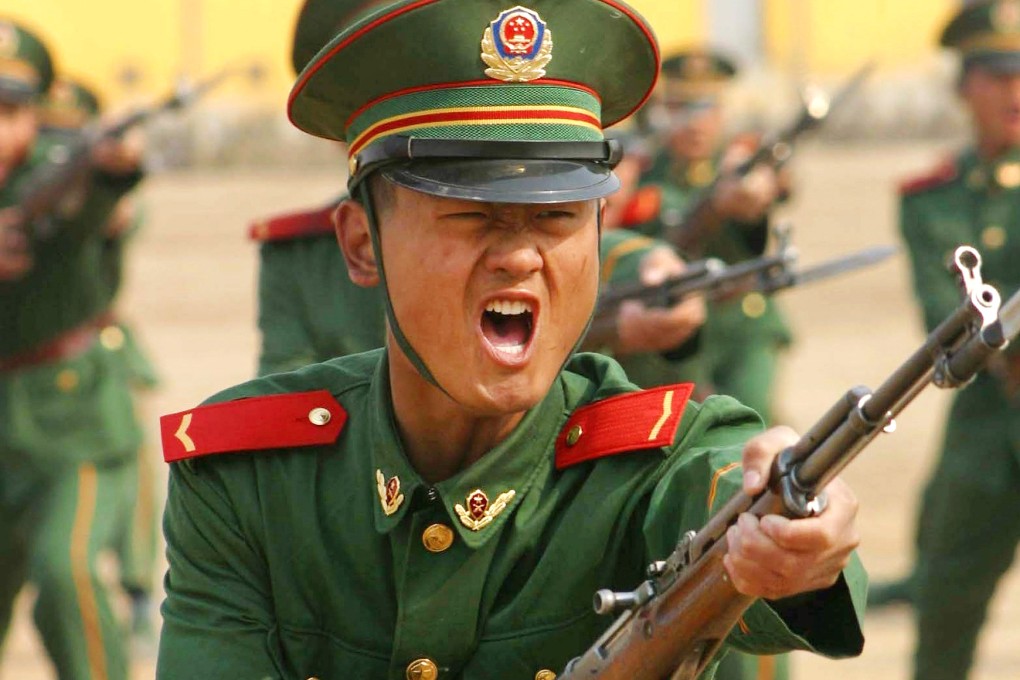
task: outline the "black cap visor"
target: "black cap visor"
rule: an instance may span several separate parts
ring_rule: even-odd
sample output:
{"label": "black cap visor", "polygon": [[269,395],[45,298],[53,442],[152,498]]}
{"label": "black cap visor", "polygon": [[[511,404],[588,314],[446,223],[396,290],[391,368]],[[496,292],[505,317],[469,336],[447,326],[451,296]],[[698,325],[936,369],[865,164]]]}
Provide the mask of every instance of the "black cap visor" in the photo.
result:
{"label": "black cap visor", "polygon": [[7,104],[22,104],[29,103],[35,100],[38,95],[38,91],[37,87],[28,82],[7,76],[0,76],[0,102]]}
{"label": "black cap visor", "polygon": [[416,161],[386,166],[379,170],[383,176],[398,185],[435,196],[480,202],[544,204],[588,200],[608,196],[620,187],[619,181],[607,165],[583,161],[557,160],[542,160],[458,159],[435,161]]}
{"label": "black cap visor", "polygon": [[989,50],[974,52],[964,57],[964,69],[968,70],[975,66],[996,74],[1015,74],[1020,73],[1020,51],[993,51]]}
{"label": "black cap visor", "polygon": [[509,203],[557,203],[605,197],[619,189],[619,181],[611,171],[622,156],[622,147],[617,139],[593,142],[512,142],[420,139],[392,137],[366,149],[352,159],[352,175],[348,185],[351,192],[371,172],[377,171],[396,184],[431,195],[475,201]]}

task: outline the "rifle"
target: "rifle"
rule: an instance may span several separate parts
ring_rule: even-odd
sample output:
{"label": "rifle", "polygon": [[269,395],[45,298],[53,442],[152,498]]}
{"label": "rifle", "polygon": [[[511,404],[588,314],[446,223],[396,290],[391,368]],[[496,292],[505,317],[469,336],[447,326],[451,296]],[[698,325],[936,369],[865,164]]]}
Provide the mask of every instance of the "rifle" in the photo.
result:
{"label": "rifle", "polygon": [[683,273],[655,285],[644,285],[639,282],[622,284],[606,288],[600,293],[595,312],[587,337],[586,346],[607,345],[616,334],[616,318],[620,305],[627,300],[637,300],[648,306],[669,307],[692,295],[703,293],[707,301],[716,301],[751,292],[767,295],[876,264],[895,254],[899,250],[894,246],[876,246],[835,258],[801,270],[796,267],[798,256],[785,235],[781,235],[777,252],[730,265],[713,258],[690,263]]}
{"label": "rifle", "polygon": [[108,125],[91,127],[68,144],[54,147],[45,163],[36,168],[25,180],[19,190],[11,220],[23,226],[33,225],[41,236],[50,236],[46,223],[39,224],[40,219],[50,215],[64,196],[91,170],[93,149],[102,142],[120,138],[131,129],[167,112],[183,109],[236,73],[236,69],[227,69],[201,82],[191,85],[182,83],[171,95],[151,106],[137,110]]}
{"label": "rifle", "polygon": [[598,591],[593,599],[596,612],[604,614],[625,610],[591,648],[569,663],[559,679],[596,678],[604,680],[671,677],[675,680],[691,680],[701,673],[754,598],[737,592],[727,577],[722,560],[727,550],[726,531],[744,511],[760,517],[774,513],[797,519],[819,514],[825,507],[824,489],[879,433],[895,431],[895,417],[931,382],[941,388],[958,388],[965,385],[1020,332],[1020,290],[1002,305],[997,289],[982,282],[980,253],[967,245],[955,250],[951,265],[957,274],[966,299],[927,337],[922,345],[873,392],[862,386],[852,388],[823,415],[795,445],[782,452],[773,465],[767,490],[754,497],[739,492],[698,531],[685,534],[672,554],[648,567],[649,578],[631,592]]}
{"label": "rifle", "polygon": [[753,155],[729,173],[718,175],[703,191],[700,198],[673,224],[668,225],[664,239],[670,242],[684,254],[697,255],[708,239],[719,227],[723,221],[712,205],[715,191],[723,177],[745,178],[758,164],[765,164],[778,169],[792,157],[795,143],[801,135],[817,128],[827,119],[830,113],[844,103],[848,97],[860,87],[873,70],[874,64],[869,62],[859,68],[843,86],[831,98],[822,90],[815,88],[808,91],[801,109],[794,121],[786,128],[766,136]]}

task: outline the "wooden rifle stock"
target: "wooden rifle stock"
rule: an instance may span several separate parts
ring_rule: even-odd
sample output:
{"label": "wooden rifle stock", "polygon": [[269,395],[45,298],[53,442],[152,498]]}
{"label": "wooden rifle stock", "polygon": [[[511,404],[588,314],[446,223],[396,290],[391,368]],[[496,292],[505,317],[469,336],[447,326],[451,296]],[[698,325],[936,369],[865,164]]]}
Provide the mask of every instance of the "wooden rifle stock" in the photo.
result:
{"label": "wooden rifle stock", "polygon": [[728,579],[721,559],[727,551],[726,531],[744,511],[757,515],[778,514],[797,519],[818,514],[825,508],[824,489],[878,434],[895,430],[895,418],[930,382],[947,389],[965,386],[986,363],[1020,333],[1020,291],[1002,305],[997,290],[981,281],[979,253],[964,245],[956,249],[952,264],[965,290],[966,300],[927,337],[922,345],[873,392],[862,386],[849,390],[794,445],[781,453],[774,463],[767,490],[754,499],[738,492],[697,532],[688,532],[668,559],[649,565],[649,579],[630,592],[599,591],[594,598],[597,613],[625,610],[590,649],[569,663],[559,679],[597,678],[604,680],[660,679],[692,680],[702,673],[734,625],[755,599],[737,592]]}

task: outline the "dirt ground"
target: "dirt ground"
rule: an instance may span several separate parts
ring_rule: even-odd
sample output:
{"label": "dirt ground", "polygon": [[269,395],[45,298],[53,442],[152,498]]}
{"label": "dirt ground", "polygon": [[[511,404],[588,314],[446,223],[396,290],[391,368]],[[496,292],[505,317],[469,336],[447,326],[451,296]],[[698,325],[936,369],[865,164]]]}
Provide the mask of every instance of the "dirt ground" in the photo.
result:
{"label": "dirt ground", "polygon": [[[255,326],[256,248],[245,240],[245,227],[254,218],[322,203],[340,190],[340,175],[226,171],[157,176],[148,181],[143,192],[149,220],[135,247],[124,311],[136,323],[163,372],[164,384],[147,408],[154,415],[186,409],[217,390],[247,378],[254,372],[257,342]],[[801,431],[856,383],[874,387],[918,345],[921,325],[912,303],[905,257],[901,256],[873,269],[784,294],[782,301],[797,338],[784,364],[779,391],[779,413]],[[840,148],[807,145],[801,148],[795,166],[798,187],[794,202],[784,212],[791,220],[803,265],[874,244],[895,243],[895,181],[929,166],[938,155],[938,146],[914,144]],[[910,565],[913,516],[920,488],[932,464],[948,398],[930,389],[901,417],[897,434],[880,438],[844,473],[861,500],[862,558],[875,580],[899,574]],[[908,678],[913,637],[910,613],[902,608],[870,614],[866,622],[867,645],[861,658],[836,662],[799,654],[794,662],[796,679],[824,677],[845,680],[888,680]],[[1001,587],[982,638],[974,680],[1015,680],[1020,672],[1020,570],[1014,570]],[[51,675],[30,621],[28,594],[21,603],[18,624],[7,646],[0,678],[4,680],[47,678]],[[136,678],[153,677],[152,658],[136,661]],[[155,436],[154,416],[147,425]]]}

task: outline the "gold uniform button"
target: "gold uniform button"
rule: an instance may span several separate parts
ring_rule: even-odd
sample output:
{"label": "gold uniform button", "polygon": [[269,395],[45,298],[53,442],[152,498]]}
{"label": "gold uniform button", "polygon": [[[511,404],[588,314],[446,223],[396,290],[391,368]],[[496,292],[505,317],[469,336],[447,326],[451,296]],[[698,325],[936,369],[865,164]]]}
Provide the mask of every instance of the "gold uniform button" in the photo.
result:
{"label": "gold uniform button", "polygon": [[104,348],[110,351],[118,351],[125,345],[125,335],[123,330],[119,326],[111,325],[103,328],[100,332],[99,338],[101,343]]}
{"label": "gold uniform button", "polygon": [[331,415],[328,409],[320,407],[310,410],[308,417],[311,423],[317,426],[323,426],[329,423],[331,419]]}
{"label": "gold uniform button", "polygon": [[445,551],[451,546],[454,539],[454,533],[451,528],[445,525],[436,523],[429,526],[424,530],[422,537],[422,541],[425,548],[432,553],[440,553]]}
{"label": "gold uniform button", "polygon": [[438,668],[432,660],[427,658],[421,658],[413,661],[407,666],[406,675],[407,680],[436,680],[438,677]]}
{"label": "gold uniform button", "polygon": [[766,307],[766,301],[763,295],[757,292],[748,294],[742,299],[741,307],[744,314],[748,317],[753,319],[761,317],[765,313]]}
{"label": "gold uniform button", "polygon": [[55,380],[57,388],[62,392],[70,392],[76,389],[80,382],[80,377],[77,371],[73,369],[64,369],[58,373]]}
{"label": "gold uniform button", "polygon": [[555,680],[556,676],[556,673],[547,669],[543,669],[538,671],[534,677],[534,680]]}
{"label": "gold uniform button", "polygon": [[566,438],[566,444],[569,446],[574,446],[579,440],[583,434],[583,430],[580,425],[574,425],[569,431]]}
{"label": "gold uniform button", "polygon": [[1006,231],[1003,227],[996,225],[990,225],[983,230],[980,237],[983,245],[988,248],[994,250],[1000,249],[1004,246],[1007,239]]}

